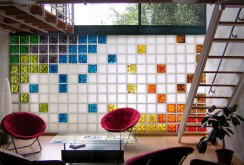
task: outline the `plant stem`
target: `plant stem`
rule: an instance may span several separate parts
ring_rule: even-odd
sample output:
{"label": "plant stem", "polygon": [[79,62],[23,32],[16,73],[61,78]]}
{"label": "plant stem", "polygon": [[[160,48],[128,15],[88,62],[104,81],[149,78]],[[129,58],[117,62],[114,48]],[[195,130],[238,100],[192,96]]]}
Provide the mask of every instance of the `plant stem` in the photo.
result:
{"label": "plant stem", "polygon": [[225,149],[225,138],[223,136],[223,149]]}

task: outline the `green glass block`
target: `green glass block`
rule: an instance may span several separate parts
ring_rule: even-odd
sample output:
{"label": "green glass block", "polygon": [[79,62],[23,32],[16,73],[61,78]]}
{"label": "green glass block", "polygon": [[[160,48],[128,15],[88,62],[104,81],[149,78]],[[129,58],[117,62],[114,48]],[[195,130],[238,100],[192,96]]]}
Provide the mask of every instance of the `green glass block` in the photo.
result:
{"label": "green glass block", "polygon": [[29,66],[27,65],[21,65],[20,68],[20,73],[27,73],[25,74],[29,73]]}
{"label": "green glass block", "polygon": [[19,46],[17,45],[11,45],[10,48],[10,54],[18,54],[19,52]]}
{"label": "green glass block", "polygon": [[40,64],[39,69],[39,73],[48,73],[48,65],[46,64]]}
{"label": "green glass block", "polygon": [[10,68],[10,73],[13,74],[19,73],[19,65],[11,65]]}
{"label": "green glass block", "polygon": [[30,73],[38,73],[38,64],[32,64],[34,65],[30,65]]}
{"label": "green glass block", "polygon": [[29,94],[27,93],[24,93],[20,94],[20,102],[23,103],[28,103],[29,101]]}
{"label": "green glass block", "polygon": [[29,36],[20,36],[20,43],[23,44],[28,44],[29,42]]}
{"label": "green glass block", "polygon": [[40,103],[39,106],[39,112],[48,112],[48,104],[46,103]]}
{"label": "green glass block", "polygon": [[29,46],[27,45],[21,45],[20,48],[20,53],[29,53]]}
{"label": "green glass block", "polygon": [[10,36],[10,44],[19,44],[19,36]]}
{"label": "green glass block", "polygon": [[29,75],[21,75],[20,78],[20,82],[23,83],[29,83]]}
{"label": "green glass block", "polygon": [[19,56],[17,55],[11,55],[10,58],[10,63],[19,63]]}
{"label": "green glass block", "polygon": [[12,75],[11,74],[10,79],[11,84],[18,84],[19,82],[19,76],[17,75]]}
{"label": "green glass block", "polygon": [[33,44],[37,44],[38,42],[38,36],[36,35],[31,35],[30,38],[30,43]]}
{"label": "green glass block", "polygon": [[19,91],[19,85],[11,85],[11,93],[18,93]]}
{"label": "green glass block", "polygon": [[29,56],[27,55],[21,55],[20,58],[20,62],[23,63],[29,63]]}
{"label": "green glass block", "polygon": [[38,55],[31,55],[30,58],[30,63],[38,63]]}

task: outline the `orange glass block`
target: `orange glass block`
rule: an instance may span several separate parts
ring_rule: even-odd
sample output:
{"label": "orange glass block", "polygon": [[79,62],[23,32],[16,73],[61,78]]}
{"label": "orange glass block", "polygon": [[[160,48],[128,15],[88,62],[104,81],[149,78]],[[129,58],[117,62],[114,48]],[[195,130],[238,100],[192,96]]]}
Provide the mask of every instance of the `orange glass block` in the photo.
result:
{"label": "orange glass block", "polygon": [[166,124],[158,124],[157,127],[157,132],[162,133],[166,133]]}
{"label": "orange glass block", "polygon": [[196,127],[187,127],[187,131],[196,131]]}
{"label": "orange glass block", "polygon": [[157,94],[157,103],[165,103],[166,101],[166,94]]}
{"label": "orange glass block", "polygon": [[185,106],[185,104],[177,104],[177,112],[184,112]]}
{"label": "orange glass block", "polygon": [[158,113],[157,118],[158,123],[165,123],[166,121],[166,114],[159,114]]}
{"label": "orange glass block", "polygon": [[116,104],[108,104],[108,112],[115,110],[117,108]]}
{"label": "orange glass block", "polygon": [[130,93],[136,93],[137,88],[136,84],[128,84],[127,89],[129,94]]}
{"label": "orange glass block", "polygon": [[206,109],[197,109],[197,112],[200,113],[206,113]]}
{"label": "orange glass block", "polygon": [[186,85],[184,84],[177,84],[177,91],[178,93],[182,93],[186,92]]}
{"label": "orange glass block", "polygon": [[188,118],[187,120],[188,122],[192,122],[195,123],[196,122],[196,118]]}
{"label": "orange glass block", "polygon": [[148,122],[152,122],[155,123],[156,121],[156,114],[149,114],[148,117]]}
{"label": "orange glass block", "polygon": [[196,95],[201,97],[199,98],[197,98],[197,102],[200,103],[206,103],[206,98],[201,98],[207,96],[204,94],[198,94]]}
{"label": "orange glass block", "polygon": [[170,114],[166,115],[168,116],[168,122],[176,122],[176,115],[174,114]]}
{"label": "orange glass block", "polygon": [[203,74],[201,77],[200,83],[201,82],[202,83],[206,83],[206,74]]}
{"label": "orange glass block", "polygon": [[167,131],[170,132],[176,132],[176,124],[168,124],[167,127]]}
{"label": "orange glass block", "polygon": [[156,93],[156,84],[148,84],[148,93]]}
{"label": "orange glass block", "polygon": [[193,74],[187,74],[187,83],[192,83],[193,82],[194,76]]}
{"label": "orange glass block", "polygon": [[185,43],[185,35],[177,35],[176,38],[176,42],[179,43]]}
{"label": "orange glass block", "polygon": [[137,53],[140,54],[146,54],[146,45],[139,44],[138,46],[137,44]]}
{"label": "orange glass block", "polygon": [[176,105],[174,104],[168,104],[167,107],[167,111],[170,112],[176,112]]}
{"label": "orange glass block", "polygon": [[135,74],[136,72],[136,64],[128,64],[128,73],[130,73]]}
{"label": "orange glass block", "polygon": [[196,113],[196,109],[190,109],[191,114],[192,113]]}
{"label": "orange glass block", "polygon": [[146,116],[148,115],[145,114],[140,114],[140,118],[138,122],[140,122],[145,123],[147,120]]}
{"label": "orange glass block", "polygon": [[156,132],[156,125],[154,124],[149,124],[148,127],[148,132]]}
{"label": "orange glass block", "polygon": [[177,122],[181,122],[182,118],[183,115],[181,114],[177,114]]}
{"label": "orange glass block", "polygon": [[200,60],[200,54],[197,54],[196,57],[196,62],[199,62]]}
{"label": "orange glass block", "polygon": [[146,132],[146,124],[138,124],[137,131],[138,132]]}
{"label": "orange glass block", "polygon": [[158,64],[157,67],[157,73],[166,73],[166,65],[164,64]]}
{"label": "orange glass block", "polygon": [[203,45],[196,45],[196,53],[201,53]]}
{"label": "orange glass block", "polygon": [[197,127],[197,131],[201,132],[204,131],[202,132],[206,131],[207,131],[207,130],[206,126],[205,128]]}

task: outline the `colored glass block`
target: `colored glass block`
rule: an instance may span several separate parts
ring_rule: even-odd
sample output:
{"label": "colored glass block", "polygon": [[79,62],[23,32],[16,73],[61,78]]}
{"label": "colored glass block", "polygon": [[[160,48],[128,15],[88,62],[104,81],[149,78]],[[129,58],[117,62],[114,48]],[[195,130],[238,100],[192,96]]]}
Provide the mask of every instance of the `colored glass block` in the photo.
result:
{"label": "colored glass block", "polygon": [[18,54],[19,52],[19,46],[17,45],[10,45],[10,54]]}
{"label": "colored glass block", "polygon": [[193,74],[187,74],[187,83],[192,83],[193,82],[194,76]]}
{"label": "colored glass block", "polygon": [[69,53],[73,54],[77,53],[77,46],[75,45],[69,45]]}
{"label": "colored glass block", "polygon": [[72,44],[76,44],[77,42],[77,36],[75,35],[69,35],[69,43]]}
{"label": "colored glass block", "polygon": [[28,103],[29,101],[29,94],[25,93],[21,93],[23,94],[20,94],[20,102],[23,103]]}
{"label": "colored glass block", "polygon": [[59,35],[59,43],[67,43],[67,35]]}
{"label": "colored glass block", "polygon": [[59,74],[59,83],[67,83],[68,81],[68,75],[66,74]]}
{"label": "colored glass block", "polygon": [[38,49],[39,51],[38,46],[39,45],[30,45],[30,53],[36,53],[34,54],[38,53]]}
{"label": "colored glass block", "polygon": [[30,93],[38,93],[39,89],[39,88],[38,84],[29,84],[29,87]]}
{"label": "colored glass block", "polygon": [[176,132],[176,124],[168,124],[167,127],[167,131],[170,132]]}
{"label": "colored glass block", "polygon": [[157,132],[162,133],[166,133],[166,124],[158,124],[157,127]]}
{"label": "colored glass block", "polygon": [[188,117],[187,122],[190,122],[195,123],[196,122],[196,118],[189,118]]}
{"label": "colored glass block", "polygon": [[39,58],[39,62],[42,63],[48,63],[48,55],[40,55]]}
{"label": "colored glass block", "polygon": [[41,35],[40,38],[40,42],[41,44],[45,44],[48,43],[48,36],[46,35]]}
{"label": "colored glass block", "polygon": [[78,48],[78,52],[81,53],[87,53],[87,45],[79,45]]}
{"label": "colored glass block", "polygon": [[59,53],[67,53],[67,46],[65,45],[59,45]]}
{"label": "colored glass block", "polygon": [[49,35],[49,43],[54,44],[58,43],[58,36],[56,35]]}
{"label": "colored glass block", "polygon": [[157,103],[165,103],[166,101],[166,94],[157,94]]}
{"label": "colored glass block", "polygon": [[109,54],[108,57],[108,63],[117,63],[117,56],[115,55]]}
{"label": "colored glass block", "polygon": [[207,131],[207,130],[206,126],[205,128],[197,127],[197,131],[201,131],[199,132],[203,131],[203,132]]}
{"label": "colored glass block", "polygon": [[68,114],[64,113],[60,113],[59,116],[59,122],[62,123],[67,123],[68,121]]}
{"label": "colored glass block", "polygon": [[67,63],[68,60],[67,55],[59,55],[59,63]]}
{"label": "colored glass block", "polygon": [[196,45],[196,53],[201,53],[203,45]]}
{"label": "colored glass block", "polygon": [[117,109],[117,108],[116,104],[108,104],[108,112],[112,111],[116,109]]}
{"label": "colored glass block", "polygon": [[101,44],[106,44],[107,42],[107,36],[105,35],[98,35],[98,43]]}
{"label": "colored glass block", "polygon": [[97,43],[97,35],[88,35],[88,43]]}
{"label": "colored glass block", "polygon": [[175,114],[168,114],[167,116],[168,122],[176,122],[176,118]]}
{"label": "colored glass block", "polygon": [[177,84],[177,91],[178,93],[182,93],[186,92],[186,85],[184,84]]}
{"label": "colored glass block", "polygon": [[12,36],[11,34],[10,39],[10,44],[19,44],[19,36]]}
{"label": "colored glass block", "polygon": [[20,63],[29,63],[29,56],[27,55],[21,55],[20,58]]}
{"label": "colored glass block", "polygon": [[30,73],[38,73],[39,70],[38,65],[39,64],[33,64],[31,65],[30,66]]}
{"label": "colored glass block", "polygon": [[87,55],[79,55],[78,58],[78,62],[81,63],[87,63]]}
{"label": "colored glass block", "polygon": [[48,64],[40,64],[39,67],[39,73],[48,73]]}
{"label": "colored glass block", "polygon": [[40,103],[39,106],[39,112],[48,112],[48,104],[46,103]]}
{"label": "colored glass block", "polygon": [[198,103],[206,103],[206,98],[203,98],[207,95],[205,94],[197,94],[198,97],[197,100]]}
{"label": "colored glass block", "polygon": [[128,83],[127,88],[128,93],[136,93],[137,89],[137,88],[136,84],[129,84]]}
{"label": "colored glass block", "polygon": [[186,127],[187,131],[196,131],[196,127],[187,127],[187,129]]}
{"label": "colored glass block", "polygon": [[176,42],[179,43],[185,43],[185,35],[177,35],[176,38]]}
{"label": "colored glass block", "polygon": [[88,53],[97,53],[97,45],[88,45]]}
{"label": "colored glass block", "polygon": [[11,74],[10,79],[11,84],[18,84],[19,82],[19,76],[17,75],[12,75]]}
{"label": "colored glass block", "polygon": [[196,62],[199,62],[200,60],[200,55],[198,53],[196,56]]}
{"label": "colored glass block", "polygon": [[185,106],[185,104],[177,104],[177,112],[184,112]]}
{"label": "colored glass block", "polygon": [[19,91],[19,85],[13,85],[15,84],[11,85],[11,93],[18,93]]}
{"label": "colored glass block", "polygon": [[59,84],[59,93],[68,93],[68,85],[66,84]]}
{"label": "colored glass block", "polygon": [[156,84],[148,84],[147,87],[148,87],[147,90],[148,93],[156,93]]}
{"label": "colored glass block", "polygon": [[133,126],[131,130],[131,132],[136,132],[136,128],[137,130],[136,126]]}
{"label": "colored glass block", "polygon": [[167,107],[167,111],[170,112],[176,112],[176,105],[174,104],[168,104]]}
{"label": "colored glass block", "polygon": [[23,44],[28,44],[29,42],[29,36],[20,36],[20,43]]}
{"label": "colored glass block", "polygon": [[166,121],[166,114],[159,114],[158,113],[157,118],[158,123],[165,123]]}
{"label": "colored glass block", "polygon": [[20,73],[25,73],[25,74],[29,73],[29,66],[27,65],[20,65]]}
{"label": "colored glass block", "polygon": [[190,109],[191,114],[192,113],[195,113],[196,111],[196,109]]}
{"label": "colored glass block", "polygon": [[88,112],[91,113],[97,113],[97,104],[88,104]]}
{"label": "colored glass block", "polygon": [[25,45],[21,45],[20,48],[20,53],[29,53],[29,46]]}
{"label": "colored glass block", "polygon": [[77,63],[77,56],[75,55],[69,55],[69,63]]}
{"label": "colored glass block", "polygon": [[177,114],[177,122],[181,122],[182,118],[183,115],[181,114]]}
{"label": "colored glass block", "polygon": [[10,73],[12,74],[19,73],[19,66],[17,65],[10,65]]}
{"label": "colored glass block", "polygon": [[49,53],[57,53],[58,51],[58,46],[56,45],[49,45]]}
{"label": "colored glass block", "polygon": [[58,73],[58,65],[56,64],[50,64],[49,67],[49,73]]}
{"label": "colored glass block", "polygon": [[148,132],[156,132],[156,125],[154,124],[148,124]]}
{"label": "colored glass block", "polygon": [[97,73],[97,65],[95,64],[89,64],[88,67],[88,72],[91,73]]}
{"label": "colored glass block", "polygon": [[138,124],[137,131],[140,132],[146,132],[146,124]]}
{"label": "colored glass block", "polygon": [[39,48],[39,53],[43,54],[47,54],[48,52],[48,46],[46,45],[40,45]]}
{"label": "colored glass block", "polygon": [[56,55],[49,55],[49,63],[57,63],[58,61],[58,56]]}
{"label": "colored glass block", "polygon": [[146,123],[145,122],[147,121],[147,115],[145,114],[140,114],[140,118],[138,122]]}
{"label": "colored glass block", "polygon": [[20,83],[29,83],[29,75],[20,75]]}
{"label": "colored glass block", "polygon": [[38,55],[31,55],[30,58],[30,63],[38,63]]}
{"label": "colored glass block", "polygon": [[19,56],[17,55],[11,55],[10,58],[10,63],[19,63]]}
{"label": "colored glass block", "polygon": [[30,43],[33,44],[38,44],[38,36],[36,35],[31,35],[30,38]]}
{"label": "colored glass block", "polygon": [[132,73],[132,74],[136,73],[136,64],[128,64],[128,73]]}
{"label": "colored glass block", "polygon": [[81,83],[87,83],[87,75],[85,74],[79,74],[78,77],[78,82]]}
{"label": "colored glass block", "polygon": [[140,54],[146,54],[146,45],[137,45],[137,53]]}
{"label": "colored glass block", "polygon": [[206,109],[197,109],[197,112],[200,113],[206,113]]}
{"label": "colored glass block", "polygon": [[157,67],[157,73],[166,73],[166,65],[164,64],[158,64]]}
{"label": "colored glass block", "polygon": [[148,117],[148,122],[156,122],[156,114],[149,114]]}
{"label": "colored glass block", "polygon": [[202,83],[206,83],[206,74],[203,74],[201,77],[200,82]]}
{"label": "colored glass block", "polygon": [[78,38],[78,42],[84,44],[85,43],[86,45],[87,41],[87,35],[79,35]]}

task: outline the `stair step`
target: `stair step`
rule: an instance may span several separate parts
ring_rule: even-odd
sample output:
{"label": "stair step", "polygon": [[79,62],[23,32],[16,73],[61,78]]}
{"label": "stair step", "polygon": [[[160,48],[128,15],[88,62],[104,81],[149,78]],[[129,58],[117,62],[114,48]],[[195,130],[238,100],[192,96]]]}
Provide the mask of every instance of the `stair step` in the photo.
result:
{"label": "stair step", "polygon": [[244,72],[240,71],[203,71],[203,73],[212,73],[225,74],[241,74]]}
{"label": "stair step", "polygon": [[199,86],[212,86],[225,87],[235,87],[238,85],[228,84],[199,84]]}
{"label": "stair step", "polygon": [[220,38],[216,38],[212,41],[217,42],[219,42],[224,43],[222,42],[227,43],[225,42],[232,43],[244,43],[244,39],[234,39]]}
{"label": "stair step", "polygon": [[184,131],[183,134],[186,135],[207,135],[210,133],[205,131],[200,132],[199,130],[199,132],[189,131]]}
{"label": "stair step", "polygon": [[228,99],[231,97],[227,96],[195,96],[195,98],[204,98],[217,99]]}
{"label": "stair step", "polygon": [[191,115],[191,114],[187,117],[190,118],[202,118],[206,116],[204,115]]}
{"label": "stair step", "polygon": [[208,56],[208,59],[240,59],[244,60],[244,56]]}
{"label": "stair step", "polygon": [[233,4],[225,4],[223,5],[227,8],[244,8],[244,5],[240,5],[236,4],[237,5]]}
{"label": "stair step", "polygon": [[[191,109],[208,109],[212,106],[192,106]],[[222,109],[222,107],[220,106],[216,106],[216,109]]]}
{"label": "stair step", "polygon": [[244,26],[244,22],[229,22],[223,21],[218,23],[220,24],[218,25],[223,26]]}

